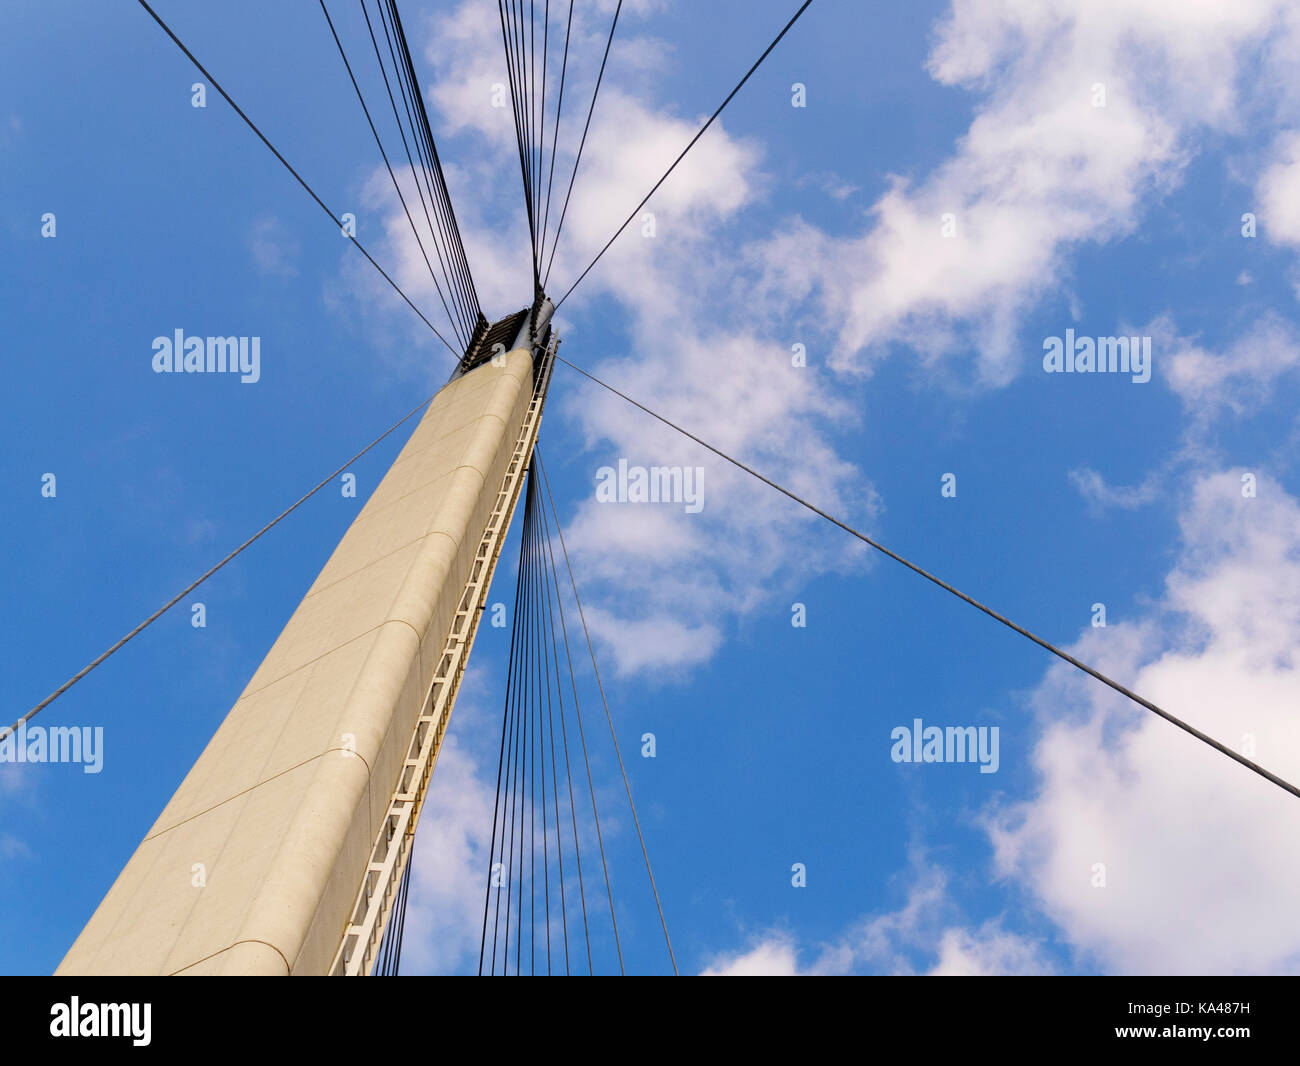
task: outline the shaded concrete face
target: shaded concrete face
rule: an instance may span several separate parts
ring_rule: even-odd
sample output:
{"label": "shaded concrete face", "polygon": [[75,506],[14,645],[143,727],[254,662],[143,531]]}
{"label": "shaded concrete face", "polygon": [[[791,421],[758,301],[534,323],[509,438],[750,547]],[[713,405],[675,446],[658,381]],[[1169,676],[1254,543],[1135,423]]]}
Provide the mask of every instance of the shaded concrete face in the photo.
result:
{"label": "shaded concrete face", "polygon": [[531,398],[531,355],[517,350],[450,383],[437,395],[398,458],[337,547],[244,691],[63,960],[59,974],[124,973],[136,974],[325,973],[333,959],[492,507]]}

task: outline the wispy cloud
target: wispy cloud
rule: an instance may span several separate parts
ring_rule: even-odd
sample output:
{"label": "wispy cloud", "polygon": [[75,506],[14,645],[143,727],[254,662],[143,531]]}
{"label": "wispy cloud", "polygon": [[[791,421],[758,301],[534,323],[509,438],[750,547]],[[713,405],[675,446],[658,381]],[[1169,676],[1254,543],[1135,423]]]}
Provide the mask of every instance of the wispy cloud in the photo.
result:
{"label": "wispy cloud", "polygon": [[247,238],[248,248],[255,267],[262,275],[284,278],[292,278],[298,274],[296,261],[300,253],[300,242],[280,220],[273,216],[263,216],[254,222]]}
{"label": "wispy cloud", "polygon": [[1152,200],[1180,183],[1197,131],[1231,131],[1239,124],[1238,75],[1244,57],[1277,29],[1285,4],[1258,1],[1225,7],[1165,0],[1118,4],[1067,0],[1031,5],[981,0],[957,5],[937,26],[928,71],[939,83],[968,90],[976,98],[977,116],[948,159],[923,178],[896,177],[872,208],[870,225],[858,236],[831,235],[804,221],[793,221],[770,249],[769,264],[789,290],[818,291],[825,318],[840,325],[835,363],[842,370],[867,370],[899,346],[930,360],[963,359],[973,350],[979,381],[996,386],[1011,379],[1026,359],[1017,331],[1027,310],[1068,281],[1071,253],[1085,245],[1111,243],[1132,233]]}
{"label": "wispy cloud", "polygon": [[801,946],[790,932],[776,929],[755,937],[741,950],[716,956],[702,970],[702,976],[803,976],[860,973],[882,973],[899,975],[976,976],[1052,973],[1053,968],[1036,940],[1007,930],[1000,919],[990,919],[975,928],[962,923],[960,912],[949,895],[947,872],[917,854],[913,858],[906,901],[899,909],[860,917],[830,943]]}
{"label": "wispy cloud", "polygon": [[[1033,755],[1039,783],[1030,798],[993,812],[988,823],[1000,872],[1027,888],[1079,952],[1112,971],[1217,973],[1293,970],[1300,966],[1300,919],[1289,902],[1300,879],[1300,857],[1275,842],[1293,837],[1300,826],[1293,798],[1186,735],[1062,665],[1049,670],[1034,698],[1044,728]],[[1182,513],[1182,552],[1167,578],[1165,600],[1139,621],[1091,631],[1076,644],[1074,653],[1288,780],[1300,780],[1300,719],[1295,712],[1300,677],[1300,505],[1269,478],[1259,478],[1256,498],[1242,495],[1242,470],[1229,470],[1199,478]]]}

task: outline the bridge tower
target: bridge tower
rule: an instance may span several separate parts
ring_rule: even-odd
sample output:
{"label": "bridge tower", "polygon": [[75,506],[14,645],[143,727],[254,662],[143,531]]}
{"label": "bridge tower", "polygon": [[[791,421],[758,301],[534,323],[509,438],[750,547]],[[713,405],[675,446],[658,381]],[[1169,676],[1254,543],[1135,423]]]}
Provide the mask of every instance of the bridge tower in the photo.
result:
{"label": "bridge tower", "polygon": [[371,972],[405,870],[422,803],[465,670],[495,568],[535,446],[558,339],[549,326],[553,305],[540,294],[532,307],[491,325],[482,319],[452,379],[437,394],[400,454],[337,547],[233,707],[65,956],[57,974],[161,974],[361,975]]}

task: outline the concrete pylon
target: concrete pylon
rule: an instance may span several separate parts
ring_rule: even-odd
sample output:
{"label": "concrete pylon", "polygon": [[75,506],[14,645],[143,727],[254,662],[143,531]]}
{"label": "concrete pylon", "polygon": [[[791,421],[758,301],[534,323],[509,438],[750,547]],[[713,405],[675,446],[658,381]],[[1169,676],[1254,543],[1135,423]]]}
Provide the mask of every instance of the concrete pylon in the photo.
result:
{"label": "concrete pylon", "polygon": [[[412,735],[418,738],[450,648],[473,634],[499,546],[490,547],[494,527],[502,538],[536,434],[549,368],[544,352],[535,393],[534,353],[521,347],[455,378],[438,393],[401,453],[343,538],[244,691],[64,958],[57,974],[322,974],[330,971],[356,915],[359,886],[374,878],[376,839],[383,840],[393,801],[410,777]],[[432,725],[439,742],[454,693],[442,692],[442,719]],[[481,591],[465,625],[468,589]]]}

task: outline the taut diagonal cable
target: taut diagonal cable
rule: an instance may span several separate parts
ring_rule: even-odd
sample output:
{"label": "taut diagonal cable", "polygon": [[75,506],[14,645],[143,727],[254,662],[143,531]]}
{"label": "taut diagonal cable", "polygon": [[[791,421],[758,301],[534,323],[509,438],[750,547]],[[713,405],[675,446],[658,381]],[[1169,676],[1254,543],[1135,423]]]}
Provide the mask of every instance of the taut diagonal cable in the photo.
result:
{"label": "taut diagonal cable", "polygon": [[520,44],[522,35],[517,29],[513,9],[506,0],[498,0],[499,15],[509,83],[518,152],[530,241],[534,288],[539,291],[541,284],[538,267],[538,250],[535,208],[532,195],[531,165],[531,149],[528,137],[528,130],[524,109],[526,72]]}
{"label": "taut diagonal cable", "polygon": [[559,127],[562,110],[567,71],[567,64],[573,8],[573,0],[570,0],[566,27],[565,40],[552,141],[552,148],[549,172],[546,183],[546,193],[541,228],[540,257],[545,258],[545,241],[549,220],[549,212],[558,145]]}
{"label": "taut diagonal cable", "polygon": [[761,473],[572,363],[557,355],[556,360],[760,481],[880,552],[1082,671],[1284,790],[1300,799],[1300,788],[1273,773],[1185,722],[1087,664],[978,601]]}
{"label": "taut diagonal cable", "polygon": [[623,1],[619,0],[611,24],[610,29],[588,112],[564,201],[542,283],[543,287],[548,280],[573,189],[599,91],[601,86],[614,34]]}
{"label": "taut diagonal cable", "polygon": [[[522,636],[521,618],[523,601],[528,590],[525,580],[525,556],[528,539],[525,535],[521,540],[507,673],[507,687],[504,705],[493,821],[486,886],[478,973],[482,975],[487,939],[488,913],[493,887],[497,887],[497,909],[493,924],[493,953],[489,972],[495,973],[496,940],[500,917],[500,884],[494,885],[497,853],[496,844],[499,811],[502,831],[502,852],[504,853],[505,794],[508,789],[508,780],[504,775],[508,764],[506,750],[512,719],[513,680],[516,676],[516,658],[521,652],[520,643]],[[524,519],[525,527],[531,519],[526,508]]]}
{"label": "taut diagonal cable", "polygon": [[[342,230],[342,222],[262,132],[211,74],[145,0],[137,0],[191,62],[205,77],[294,178],[330,218],[334,225]],[[434,333],[455,357],[459,358],[460,354],[410,299],[354,235],[343,231],[350,240],[406,303]]]}
{"label": "taut diagonal cable", "polygon": [[557,310],[600,259],[677,166],[713,123],[771,52],[810,5],[812,0],[805,1],[713,113],[660,178],[586,268],[564,294],[554,305]]}
{"label": "taut diagonal cable", "polygon": [[32,718],[179,602],[299,507],[431,402],[430,396],[382,434],[355,454],[313,488],[259,530],[110,647],[80,670],[14,723],[13,730]]}
{"label": "taut diagonal cable", "polygon": [[[575,710],[580,721],[576,682],[563,614],[563,609],[552,543],[548,535],[545,539],[546,555],[543,568],[545,583],[544,608],[549,628],[552,659],[555,669],[557,699],[560,711],[561,733],[578,877],[579,895],[583,921],[584,938],[589,974],[593,973],[591,944],[581,860],[580,835],[578,828],[572,773],[568,743],[564,696],[558,650],[559,650],[552,605],[558,610]],[[553,590],[554,601],[550,598]]]}
{"label": "taut diagonal cable", "polygon": [[558,513],[539,451],[536,458],[551,509],[578,611],[610,732],[621,774],[660,920],[674,974],[678,972],[669,933],[632,794],[629,781],[600,675],[571,564],[567,552]]}
{"label": "taut diagonal cable", "polygon": [[[420,236],[416,225],[383,145],[353,71],[324,0],[320,0],[320,5],[363,111],[411,229],[444,308],[455,331],[457,321],[447,303]],[[458,332],[458,339],[463,339]]]}
{"label": "taut diagonal cable", "polygon": [[426,179],[436,194],[439,222],[445,241],[452,252],[453,276],[472,319],[482,314],[459,227],[453,207],[442,164],[433,135],[414,64],[395,0],[387,0],[394,35],[399,47],[401,62],[410,91],[414,113],[413,122],[427,167]]}

